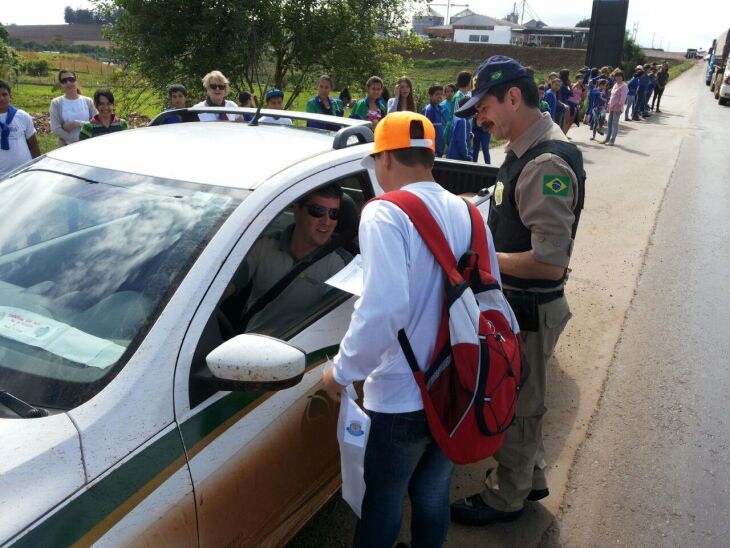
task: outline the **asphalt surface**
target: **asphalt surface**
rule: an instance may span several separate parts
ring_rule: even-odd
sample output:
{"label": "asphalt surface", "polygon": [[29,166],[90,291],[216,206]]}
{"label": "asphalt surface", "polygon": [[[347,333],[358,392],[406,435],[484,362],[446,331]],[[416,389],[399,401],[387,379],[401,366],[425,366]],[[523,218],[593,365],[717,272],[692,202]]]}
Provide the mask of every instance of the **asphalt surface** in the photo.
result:
{"label": "asphalt surface", "polygon": [[[710,408],[722,411],[720,371],[710,374],[710,357],[696,359],[709,351],[728,354],[727,341],[717,334],[728,325],[725,309],[715,310],[723,282],[696,284],[701,277],[728,270],[728,264],[706,263],[683,248],[706,247],[706,257],[727,260],[728,221],[721,218],[715,223],[701,207],[715,207],[718,215],[727,210],[727,195],[704,191],[727,180],[727,139],[720,130],[730,111],[713,103],[702,78],[703,63],[670,82],[662,100],[662,113],[641,122],[621,123],[616,146],[608,147],[590,139],[589,129],[583,126],[571,129],[570,136],[583,152],[588,177],[586,202],[571,263],[572,272],[566,291],[574,316],[560,340],[548,374],[548,410],[544,423],[550,497],[537,503],[528,503],[522,517],[513,523],[477,528],[452,524],[446,545],[453,546],[624,545],[702,545],[701,541],[687,543],[662,540],[662,536],[622,534],[622,517],[611,518],[608,505],[614,492],[616,506],[627,508],[645,528],[676,519],[670,514],[638,519],[637,507],[651,508],[673,492],[666,486],[679,476],[677,470],[701,474],[698,457],[690,451],[673,454],[682,432],[686,448],[701,437],[696,431],[703,424],[714,436],[723,425],[710,423],[723,417],[709,413]],[[290,547],[350,546],[356,520],[345,503],[336,495],[290,543]],[[453,499],[481,490],[488,462],[457,467],[452,484]],[[653,345],[641,341],[628,354],[633,364],[622,366],[619,360],[628,338],[662,327],[674,337],[651,332]],[[641,477],[649,482],[635,492],[619,486],[614,476],[599,480],[604,469],[618,476],[627,468],[633,471],[627,484],[640,486]],[[656,252],[660,231],[677,228],[672,249]],[[652,432],[659,445],[642,455],[630,451],[648,436],[640,427]],[[595,446],[603,414],[612,418],[611,435]],[[672,273],[662,273],[660,284],[645,282],[654,261]],[[627,376],[616,385],[618,403],[607,405],[615,378],[623,368]],[[712,308],[703,307],[689,292],[705,287],[702,297],[711,300]],[[400,541],[408,542],[408,505],[406,501]],[[704,466],[719,476],[726,468],[717,460]],[[653,401],[643,409],[625,395],[628,386],[640,402]],[[663,485],[652,476],[655,462],[666,477]],[[491,162],[498,165],[505,155],[501,149],[493,149]],[[641,369],[634,362],[650,368],[643,379],[631,376]],[[717,245],[713,245],[697,233],[713,226],[707,236]],[[675,194],[679,210],[668,211]],[[648,387],[658,387],[667,393],[657,391],[653,400]],[[727,460],[727,441],[717,440],[716,450],[724,445]],[[719,512],[723,509],[721,491],[717,491]],[[719,370],[728,359],[712,362]],[[670,376],[657,384],[660,372]],[[642,307],[639,292],[648,294]],[[630,420],[635,420],[636,430],[629,431]],[[697,511],[695,524],[704,518]],[[702,394],[690,390],[701,385]],[[585,457],[593,449],[598,456]],[[700,155],[701,144],[709,149]],[[709,384],[700,381],[707,373]]]}
{"label": "asphalt surface", "polygon": [[699,77],[689,82],[698,99],[688,116],[690,128],[682,140],[680,153],[658,219],[633,303],[630,308],[601,402],[589,431],[590,436],[579,452],[564,501],[564,511],[548,542],[568,546],[730,546],[730,402],[730,294],[727,275],[730,270],[730,130],[730,108],[719,106]]}

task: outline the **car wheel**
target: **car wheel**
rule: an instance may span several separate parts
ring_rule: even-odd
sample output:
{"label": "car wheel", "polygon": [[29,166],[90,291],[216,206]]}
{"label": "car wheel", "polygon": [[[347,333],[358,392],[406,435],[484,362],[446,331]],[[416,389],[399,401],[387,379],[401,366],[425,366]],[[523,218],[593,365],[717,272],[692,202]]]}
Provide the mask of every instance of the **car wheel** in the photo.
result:
{"label": "car wheel", "polygon": [[726,105],[727,101],[725,100],[727,99],[721,98],[718,99],[718,104],[722,106]]}

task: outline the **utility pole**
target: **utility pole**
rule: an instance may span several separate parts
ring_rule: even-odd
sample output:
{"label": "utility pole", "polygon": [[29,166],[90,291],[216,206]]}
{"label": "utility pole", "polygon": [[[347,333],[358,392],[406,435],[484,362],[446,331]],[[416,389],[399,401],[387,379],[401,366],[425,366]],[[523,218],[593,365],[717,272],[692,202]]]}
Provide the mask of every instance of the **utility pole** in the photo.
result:
{"label": "utility pole", "polygon": [[654,49],[654,47],[655,33],[656,35],[655,31],[652,35],[651,49]]}
{"label": "utility pole", "polygon": [[526,0],[523,0],[522,3],[522,8],[521,13],[520,24],[521,26],[524,22],[524,16]]}

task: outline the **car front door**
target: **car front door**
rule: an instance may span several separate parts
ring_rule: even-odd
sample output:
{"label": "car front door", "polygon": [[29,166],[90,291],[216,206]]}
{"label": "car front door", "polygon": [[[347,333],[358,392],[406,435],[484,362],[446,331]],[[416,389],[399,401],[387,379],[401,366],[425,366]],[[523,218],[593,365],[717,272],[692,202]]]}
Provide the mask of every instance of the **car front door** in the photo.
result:
{"label": "car front door", "polygon": [[234,273],[248,260],[248,252],[259,239],[286,228],[293,220],[288,206],[318,187],[336,182],[342,186],[356,214],[373,192],[366,174],[353,162],[332,168],[299,182],[271,200],[238,241],[204,299],[188,331],[178,363],[176,385],[176,412],[195,488],[200,544],[204,546],[239,545],[280,545],[296,532],[339,487],[339,456],[335,433],[338,407],[322,391],[323,365],[335,354],[348,325],[355,298],[345,293],[331,292],[292,324],[291,317],[280,330],[273,329],[270,334],[306,351],[307,368],[303,378],[296,386],[278,391],[258,391],[222,392],[209,388],[200,376],[207,354],[229,336],[232,322],[225,319],[220,305],[236,277]]}

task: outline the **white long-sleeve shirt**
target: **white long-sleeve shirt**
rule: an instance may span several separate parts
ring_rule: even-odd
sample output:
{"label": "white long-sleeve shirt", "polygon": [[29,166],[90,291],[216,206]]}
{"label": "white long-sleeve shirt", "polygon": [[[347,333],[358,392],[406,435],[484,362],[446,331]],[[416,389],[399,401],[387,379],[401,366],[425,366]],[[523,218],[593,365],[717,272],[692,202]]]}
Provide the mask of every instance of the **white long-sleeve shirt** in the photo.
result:
{"label": "white long-sleeve shirt", "polygon": [[[405,329],[420,368],[424,370],[428,367],[433,353],[443,305],[445,276],[413,224],[404,212],[394,204],[384,201],[375,201],[364,207],[359,229],[359,239],[363,264],[363,293],[356,303],[349,328],[334,359],[334,379],[343,386],[364,378],[364,407],[369,410],[387,413],[404,413],[423,409],[422,399],[413,375],[397,340],[398,330]],[[465,201],[432,182],[420,182],[404,186],[403,190],[412,192],[423,200],[441,228],[457,259],[467,250],[471,239],[471,224]],[[490,231],[487,227],[492,273],[499,280],[498,266]]]}

